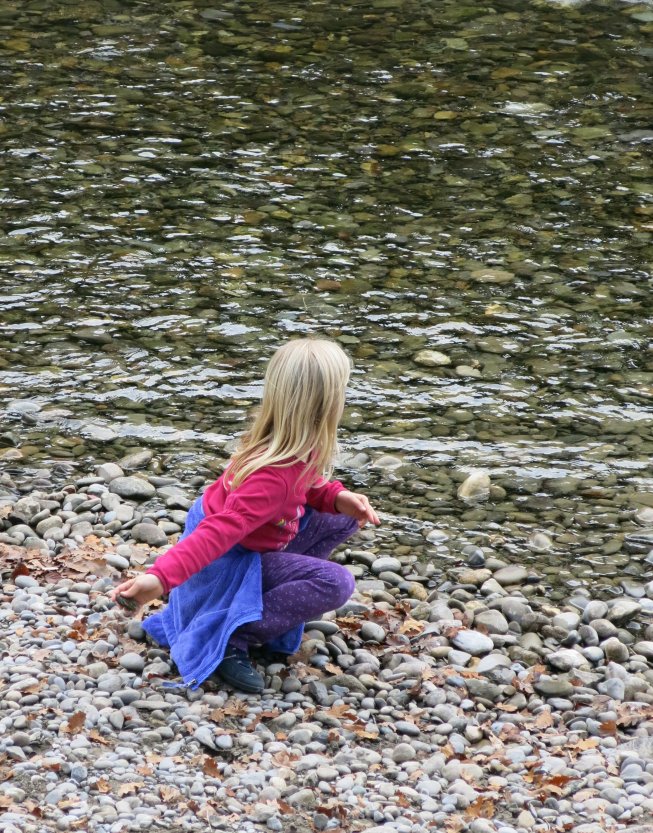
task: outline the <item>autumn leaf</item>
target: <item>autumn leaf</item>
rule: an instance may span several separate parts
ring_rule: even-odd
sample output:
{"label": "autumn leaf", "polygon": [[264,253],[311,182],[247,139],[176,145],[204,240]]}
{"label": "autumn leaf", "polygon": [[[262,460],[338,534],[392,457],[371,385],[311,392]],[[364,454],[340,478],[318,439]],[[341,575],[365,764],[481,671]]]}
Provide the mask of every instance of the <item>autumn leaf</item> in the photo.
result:
{"label": "autumn leaf", "polygon": [[221,778],[220,773],[215,759],[209,756],[205,756],[202,764],[202,768],[205,775],[215,778]]}
{"label": "autumn leaf", "polygon": [[210,803],[206,803],[197,811],[196,815],[201,819],[208,822],[212,819],[211,818],[217,815],[217,811]]}
{"label": "autumn leaf", "polygon": [[602,736],[610,735],[616,737],[618,733],[617,725],[616,721],[605,721],[599,724],[599,730]]}
{"label": "autumn leaf", "polygon": [[69,795],[64,798],[61,801],[57,802],[57,806],[61,809],[67,809],[75,807],[79,805],[80,801],[79,796],[75,795]]}
{"label": "autumn leaf", "polygon": [[66,724],[62,724],[60,731],[67,734],[76,734],[80,732],[84,726],[86,718],[85,712],[79,711],[73,714]]}
{"label": "autumn leaf", "polygon": [[10,577],[10,581],[13,583],[18,576],[26,576],[30,575],[30,570],[23,562],[19,562],[16,566],[11,573]]}
{"label": "autumn leaf", "polygon": [[102,736],[97,730],[93,729],[94,730],[89,731],[87,736],[90,740],[94,741],[103,745],[111,745],[111,741]]}
{"label": "autumn leaf", "polygon": [[539,729],[544,729],[552,727],[554,723],[553,717],[550,711],[542,711],[536,718],[534,722],[536,727]]}
{"label": "autumn leaf", "polygon": [[414,635],[420,633],[425,629],[425,622],[408,617],[401,625],[398,630],[398,633]]}
{"label": "autumn leaf", "polygon": [[117,789],[117,794],[121,797],[128,795],[135,794],[144,786],[144,782],[128,782],[119,785]]}
{"label": "autumn leaf", "polygon": [[489,819],[494,817],[495,811],[495,802],[490,797],[481,795],[473,802],[469,805],[465,811],[465,816],[472,819],[479,818]]}
{"label": "autumn leaf", "polygon": [[347,704],[338,704],[326,710],[325,715],[339,719],[343,717],[348,717],[352,719],[356,719],[356,713],[352,709],[351,705]]}
{"label": "autumn leaf", "polygon": [[104,778],[99,778],[92,786],[99,792],[103,794],[110,792],[111,786],[108,780]]}
{"label": "autumn leaf", "polygon": [[160,794],[163,800],[168,803],[175,801],[182,797],[182,793],[176,787],[165,785],[160,786]]}
{"label": "autumn leaf", "polygon": [[[137,773],[146,777],[152,775],[154,771],[152,767],[146,764],[140,764],[136,769]],[[155,756],[149,755],[150,759],[153,760]]]}
{"label": "autumn leaf", "polygon": [[79,619],[74,622],[70,628],[68,635],[72,639],[78,641],[82,641],[86,639],[88,634],[86,622],[82,619]]}
{"label": "autumn leaf", "polygon": [[247,715],[249,711],[249,706],[243,700],[230,700],[224,708],[223,711],[226,716],[243,717]]}
{"label": "autumn leaf", "polygon": [[336,618],[335,622],[341,630],[345,632],[356,633],[360,630],[362,623],[358,618],[351,616]]}

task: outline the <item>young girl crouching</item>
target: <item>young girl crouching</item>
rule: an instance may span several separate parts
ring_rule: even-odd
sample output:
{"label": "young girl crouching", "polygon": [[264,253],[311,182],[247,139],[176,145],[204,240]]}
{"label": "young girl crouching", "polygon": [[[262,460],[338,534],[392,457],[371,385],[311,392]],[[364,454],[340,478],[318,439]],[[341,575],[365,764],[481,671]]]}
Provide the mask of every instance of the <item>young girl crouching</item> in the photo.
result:
{"label": "young girl crouching", "polygon": [[336,343],[319,339],[297,339],[277,349],[268,366],[260,411],[223,473],[190,508],[183,537],[144,574],[120,584],[112,594],[143,605],[169,592],[168,607],[144,621],[144,628],[160,645],[168,647],[184,682],[195,689],[215,671],[224,682],[244,691],[258,693],[264,689],[264,680],[251,663],[249,647],[262,644],[272,651],[290,654],[299,649],[304,623],[343,605],[355,589],[351,572],[328,560],[333,550],[367,522],[380,523],[366,496],[347,490],[338,480],[328,480],[337,448],[336,431],[344,409],[345,392],[350,372],[350,360]]}

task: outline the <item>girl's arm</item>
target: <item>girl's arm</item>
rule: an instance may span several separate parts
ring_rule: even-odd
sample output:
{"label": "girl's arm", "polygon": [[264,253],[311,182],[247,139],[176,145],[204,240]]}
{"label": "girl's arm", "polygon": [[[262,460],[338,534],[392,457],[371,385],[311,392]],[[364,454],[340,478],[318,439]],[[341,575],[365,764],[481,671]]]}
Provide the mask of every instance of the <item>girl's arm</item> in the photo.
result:
{"label": "girl's arm", "polygon": [[334,514],[338,513],[335,503],[337,495],[342,491],[346,491],[346,487],[338,480],[330,481],[323,479],[307,491],[306,496],[306,501],[307,505],[319,511]]}
{"label": "girl's arm", "polygon": [[205,517],[188,537],[180,541],[157,560],[147,573],[158,578],[166,592],[179,585],[221,556],[253,531],[278,515],[287,499],[287,484],[280,469],[268,468],[253,473],[236,489],[228,495],[222,510],[218,513]]}

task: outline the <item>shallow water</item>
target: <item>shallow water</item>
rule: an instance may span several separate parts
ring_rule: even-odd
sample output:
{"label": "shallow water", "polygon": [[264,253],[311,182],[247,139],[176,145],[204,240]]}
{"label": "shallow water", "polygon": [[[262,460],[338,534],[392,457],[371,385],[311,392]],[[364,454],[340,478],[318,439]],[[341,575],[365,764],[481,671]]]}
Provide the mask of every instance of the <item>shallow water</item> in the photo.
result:
{"label": "shallow water", "polygon": [[[0,287],[2,303],[0,346],[0,459],[11,476],[68,461],[80,472],[135,447],[154,446],[160,470],[182,477],[216,470],[257,399],[262,368],[273,347],[294,334],[319,333],[340,340],[357,364],[341,439],[348,453],[342,475],[370,489],[385,512],[434,522],[457,540],[487,543],[491,534],[529,558],[523,544],[534,527],[554,536],[554,552],[534,559],[566,563],[570,552],[588,550],[604,560],[632,529],[639,493],[653,493],[653,366],[651,260],[653,221],[651,40],[652,3],[474,3],[383,0],[340,4],[161,2],[21,2],[0,7]],[[474,509],[456,500],[456,488],[470,468],[485,467],[506,495]],[[430,368],[413,361],[424,348],[443,352],[452,364]]]}

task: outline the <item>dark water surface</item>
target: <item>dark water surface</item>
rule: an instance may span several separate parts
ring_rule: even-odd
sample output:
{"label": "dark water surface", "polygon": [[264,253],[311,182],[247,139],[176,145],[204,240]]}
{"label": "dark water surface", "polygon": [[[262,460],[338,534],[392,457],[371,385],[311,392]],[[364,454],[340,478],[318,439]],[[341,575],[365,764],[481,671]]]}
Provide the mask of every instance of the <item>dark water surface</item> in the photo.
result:
{"label": "dark water surface", "polygon": [[[653,3],[609,2],[585,4],[384,0],[349,3],[57,2],[21,0],[0,5],[0,462],[11,476],[71,461],[79,473],[136,447],[153,446],[159,469],[180,477],[216,468],[257,398],[263,365],[274,346],[295,334],[321,333],[341,341],[357,363],[342,436],[349,457],[342,474],[370,489],[385,512],[436,522],[457,542],[497,540],[518,550],[537,528],[553,537],[553,573],[572,550],[606,572],[642,573],[627,545],[637,511],[653,497],[653,311],[651,274],[653,225]],[[455,498],[458,484],[472,468],[486,468],[497,487],[490,503],[470,507]],[[422,350],[438,350],[452,361],[444,366],[426,365]]]}

